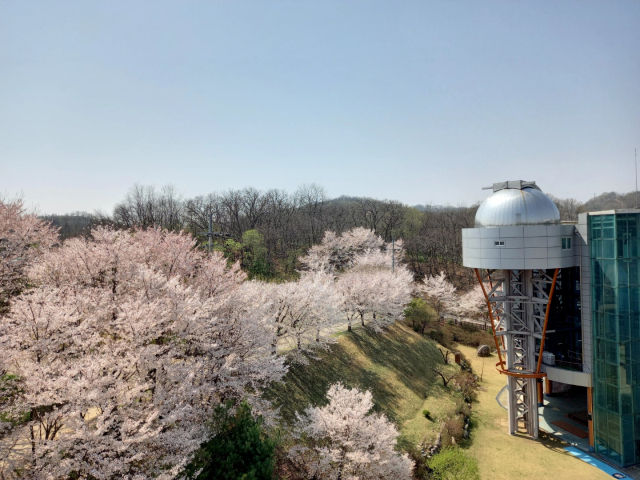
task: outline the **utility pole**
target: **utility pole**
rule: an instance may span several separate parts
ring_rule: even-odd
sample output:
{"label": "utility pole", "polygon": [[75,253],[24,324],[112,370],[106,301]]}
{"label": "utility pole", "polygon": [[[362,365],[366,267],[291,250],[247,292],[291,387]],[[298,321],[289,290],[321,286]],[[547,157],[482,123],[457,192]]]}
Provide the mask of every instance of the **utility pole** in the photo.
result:
{"label": "utility pole", "polygon": [[199,232],[200,234],[205,235],[208,239],[208,252],[211,254],[213,250],[213,237],[231,238],[231,234],[224,232],[212,232],[213,220],[213,213],[210,212],[208,222],[208,232]]}
{"label": "utility pole", "polygon": [[208,251],[211,255],[213,246],[212,243],[212,239],[214,235],[212,229],[212,220],[213,214],[211,213],[209,214],[208,223],[208,231],[206,232],[198,232],[201,234],[205,235],[208,239]]}
{"label": "utility pole", "polygon": [[207,235],[208,239],[208,248],[210,255],[212,252],[212,239],[213,235],[212,228],[212,213],[210,213],[209,216],[208,227],[208,231]]}
{"label": "utility pole", "polygon": [[395,273],[395,262],[396,264],[395,258],[395,254],[396,250],[401,250],[401,248],[397,249],[395,247],[395,236],[396,235],[392,234],[392,273]]}
{"label": "utility pole", "polygon": [[636,188],[636,208],[638,208],[638,182],[637,163],[637,148],[635,148],[634,151],[635,170]]}
{"label": "utility pole", "polygon": [[396,272],[395,271],[395,238],[393,234],[392,236],[392,273]]}

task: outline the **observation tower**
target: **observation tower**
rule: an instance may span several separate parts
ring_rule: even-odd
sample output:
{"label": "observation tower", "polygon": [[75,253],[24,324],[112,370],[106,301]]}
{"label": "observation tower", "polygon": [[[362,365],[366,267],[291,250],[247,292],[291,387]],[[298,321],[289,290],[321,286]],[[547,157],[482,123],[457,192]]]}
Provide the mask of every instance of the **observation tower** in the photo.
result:
{"label": "observation tower", "polygon": [[542,401],[542,381],[547,375],[542,363],[553,297],[565,278],[564,270],[579,264],[580,258],[575,255],[572,246],[575,241],[575,224],[561,224],[559,211],[553,201],[533,182],[519,180],[492,184],[493,194],[483,201],[476,214],[475,228],[462,229],[463,265],[474,269],[485,295],[498,357],[497,370],[506,376],[509,394],[508,413],[510,434],[524,433],[534,438],[538,437],[538,403]]}

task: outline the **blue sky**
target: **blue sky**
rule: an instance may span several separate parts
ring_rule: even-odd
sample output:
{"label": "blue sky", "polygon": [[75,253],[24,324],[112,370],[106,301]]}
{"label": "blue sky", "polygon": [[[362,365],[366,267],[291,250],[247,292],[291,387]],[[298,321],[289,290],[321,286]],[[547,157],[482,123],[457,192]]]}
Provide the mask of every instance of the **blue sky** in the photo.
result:
{"label": "blue sky", "polygon": [[585,200],[604,191],[631,191],[634,187],[634,147],[640,148],[640,1],[440,1],[214,1],[42,2],[0,0],[0,192],[11,195],[21,191],[29,202],[50,213],[111,208],[134,183],[161,185],[171,183],[186,196],[248,186],[294,190],[301,184],[314,182],[324,186],[330,196],[355,195],[397,199],[407,203],[469,204],[484,198],[483,186],[506,179],[536,180],[542,189],[558,196]]}

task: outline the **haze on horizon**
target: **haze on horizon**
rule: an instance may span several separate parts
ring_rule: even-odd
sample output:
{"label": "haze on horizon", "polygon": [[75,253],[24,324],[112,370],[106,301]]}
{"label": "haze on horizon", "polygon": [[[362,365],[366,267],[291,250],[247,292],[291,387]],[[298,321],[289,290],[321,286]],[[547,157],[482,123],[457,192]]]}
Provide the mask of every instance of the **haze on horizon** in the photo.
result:
{"label": "haze on horizon", "polygon": [[109,212],[134,183],[160,186],[171,183],[186,197],[245,186],[294,190],[305,182],[323,185],[331,198],[343,195],[396,199],[408,204],[472,204],[488,195],[480,189],[496,181],[518,179],[535,180],[545,192],[584,201],[605,191],[627,192],[634,189],[634,149],[640,146],[640,1],[484,2],[351,1],[135,2],[26,1],[0,3],[0,192],[10,195],[20,192],[43,213],[103,210]]}

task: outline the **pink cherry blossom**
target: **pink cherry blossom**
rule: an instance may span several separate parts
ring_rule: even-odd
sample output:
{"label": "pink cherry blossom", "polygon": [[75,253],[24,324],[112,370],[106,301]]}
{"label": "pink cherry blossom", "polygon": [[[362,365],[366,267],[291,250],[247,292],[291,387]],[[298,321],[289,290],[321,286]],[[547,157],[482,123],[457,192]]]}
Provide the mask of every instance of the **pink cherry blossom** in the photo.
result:
{"label": "pink cherry blossom", "polygon": [[153,230],[119,231],[103,227],[93,230],[91,239],[75,238],[46,253],[28,271],[34,287],[16,298],[0,332],[0,355],[10,371],[21,378],[19,399],[11,408],[31,411],[31,421],[10,435],[25,435],[31,450],[30,474],[39,478],[61,478],[73,473],[103,479],[134,475],[144,478],[174,478],[209,434],[206,426],[214,408],[226,399],[250,396],[260,408],[259,394],[263,385],[281,378],[285,371],[282,357],[273,355],[274,329],[267,318],[251,316],[250,311],[236,307],[241,300],[241,284],[245,277],[237,264],[228,269],[221,254],[207,255],[195,249],[195,241],[186,235]]}

